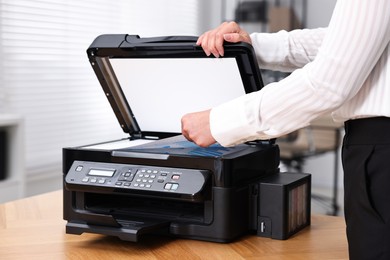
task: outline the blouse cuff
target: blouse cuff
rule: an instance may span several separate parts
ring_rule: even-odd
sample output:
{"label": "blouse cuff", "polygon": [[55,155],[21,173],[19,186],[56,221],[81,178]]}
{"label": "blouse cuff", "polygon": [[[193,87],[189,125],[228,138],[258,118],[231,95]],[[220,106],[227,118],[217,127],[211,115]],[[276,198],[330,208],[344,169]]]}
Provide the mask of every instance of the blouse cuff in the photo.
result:
{"label": "blouse cuff", "polygon": [[259,124],[258,119],[253,115],[257,114],[249,111],[253,105],[257,106],[259,103],[259,99],[255,97],[258,92],[254,92],[240,97],[213,108],[210,113],[210,127],[211,133],[215,140],[221,145],[227,147],[254,140],[258,138],[256,128]]}

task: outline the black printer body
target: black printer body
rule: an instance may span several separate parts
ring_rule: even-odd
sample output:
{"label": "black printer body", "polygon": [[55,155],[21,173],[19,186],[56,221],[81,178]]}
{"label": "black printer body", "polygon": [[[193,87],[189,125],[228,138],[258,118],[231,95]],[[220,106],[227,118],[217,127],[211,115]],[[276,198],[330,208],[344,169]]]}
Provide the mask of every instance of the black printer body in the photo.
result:
{"label": "black printer body", "polygon": [[[180,127],[176,123],[180,115],[218,104],[213,102],[222,96],[221,103],[239,95],[255,91],[262,87],[262,81],[251,46],[246,44],[225,44],[225,58],[215,59],[206,56],[193,37],[174,37],[142,38],[130,35],[102,35],[95,40],[87,51],[89,60],[123,130],[129,134],[128,138],[101,143],[63,149],[64,218],[67,222],[66,233],[81,234],[85,232],[116,236],[123,240],[137,241],[145,234],[157,234],[219,242],[228,242],[250,232],[260,235],[280,239],[285,239],[310,224],[310,176],[305,174],[279,174],[279,150],[272,140],[253,142],[226,148],[216,144],[204,149],[186,140],[180,134]],[[239,80],[239,90],[230,94],[220,93],[217,99],[211,87],[216,85],[214,75],[209,71],[216,66],[222,66],[221,75],[230,67],[234,67],[229,73]],[[190,81],[194,80],[196,85],[202,85],[196,81],[198,77],[206,78],[206,89],[194,91]],[[191,107],[192,103],[203,104],[199,107]],[[227,79],[235,84],[235,79]],[[207,97],[209,89],[212,93]],[[199,60],[199,65],[193,66]],[[154,79],[157,83],[149,82]],[[228,64],[222,62],[226,59]]]}

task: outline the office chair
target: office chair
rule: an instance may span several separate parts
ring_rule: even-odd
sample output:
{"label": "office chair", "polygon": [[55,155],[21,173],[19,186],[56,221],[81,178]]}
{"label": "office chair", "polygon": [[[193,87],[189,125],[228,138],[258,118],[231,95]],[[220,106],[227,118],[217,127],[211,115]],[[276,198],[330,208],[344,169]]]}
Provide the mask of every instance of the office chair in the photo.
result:
{"label": "office chair", "polygon": [[280,158],[282,163],[291,171],[302,172],[305,161],[309,158],[329,152],[334,152],[334,173],[332,197],[330,199],[323,196],[313,194],[312,198],[317,200],[326,206],[331,208],[330,215],[338,215],[339,207],[337,200],[338,194],[337,190],[338,186],[338,168],[339,146],[341,142],[340,133],[342,124],[333,122],[333,121],[330,115],[326,115],[315,120],[307,127],[298,130],[292,133],[277,139],[276,141],[280,148]]}

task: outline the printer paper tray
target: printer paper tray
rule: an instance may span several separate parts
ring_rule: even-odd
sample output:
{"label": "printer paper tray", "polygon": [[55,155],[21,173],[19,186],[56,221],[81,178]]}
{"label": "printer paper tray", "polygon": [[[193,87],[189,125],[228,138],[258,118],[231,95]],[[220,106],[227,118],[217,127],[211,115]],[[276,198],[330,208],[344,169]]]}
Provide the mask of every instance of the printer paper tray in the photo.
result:
{"label": "printer paper tray", "polygon": [[126,241],[137,242],[140,235],[151,233],[155,233],[159,232],[168,233],[169,231],[170,221],[162,220],[137,220],[130,220],[119,219],[115,220],[122,226],[120,227],[114,227],[95,225],[91,225],[83,223],[69,221],[66,226],[66,233],[73,234],[81,235],[83,233],[95,233],[104,235],[115,236],[121,239]]}

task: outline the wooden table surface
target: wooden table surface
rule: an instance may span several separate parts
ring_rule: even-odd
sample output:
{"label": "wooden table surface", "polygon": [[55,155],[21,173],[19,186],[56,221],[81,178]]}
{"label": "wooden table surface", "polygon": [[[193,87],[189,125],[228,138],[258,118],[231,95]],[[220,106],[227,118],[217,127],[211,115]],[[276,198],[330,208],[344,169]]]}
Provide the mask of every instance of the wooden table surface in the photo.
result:
{"label": "wooden table surface", "polygon": [[93,234],[73,235],[65,234],[65,222],[62,218],[62,190],[6,203],[0,205],[0,259],[29,259],[164,259],[252,259],[265,259],[269,260],[278,259],[348,259],[344,219],[340,217],[336,217],[317,215],[312,216],[312,225],[289,239],[283,241],[259,237],[252,235],[245,236],[234,242],[226,244],[164,237],[148,237],[137,243],[122,241],[117,238]]}

